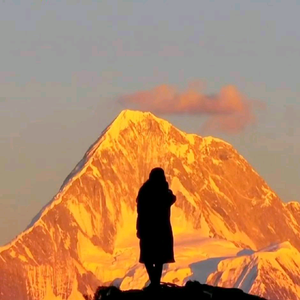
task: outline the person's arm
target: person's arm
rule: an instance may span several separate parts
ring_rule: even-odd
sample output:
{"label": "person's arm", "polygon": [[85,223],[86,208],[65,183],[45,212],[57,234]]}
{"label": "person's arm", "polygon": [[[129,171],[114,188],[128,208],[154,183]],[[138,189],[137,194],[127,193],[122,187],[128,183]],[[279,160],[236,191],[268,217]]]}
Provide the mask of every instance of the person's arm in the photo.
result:
{"label": "person's arm", "polygon": [[137,221],[136,225],[137,223],[136,228],[136,235],[139,240],[141,238],[140,233],[140,221],[138,216]]}
{"label": "person's arm", "polygon": [[140,237],[139,231],[140,223],[140,218],[139,214],[140,210],[140,205],[139,198],[140,190],[136,199],[137,209],[137,213],[136,228],[136,235],[139,239]]}
{"label": "person's arm", "polygon": [[136,230],[136,235],[140,240],[141,235],[140,230],[141,232],[141,212],[142,208],[141,201],[141,190],[140,190],[136,199],[137,207],[137,213]]}
{"label": "person's arm", "polygon": [[174,204],[176,201],[176,197],[173,193],[171,189],[168,190],[170,202],[170,206]]}

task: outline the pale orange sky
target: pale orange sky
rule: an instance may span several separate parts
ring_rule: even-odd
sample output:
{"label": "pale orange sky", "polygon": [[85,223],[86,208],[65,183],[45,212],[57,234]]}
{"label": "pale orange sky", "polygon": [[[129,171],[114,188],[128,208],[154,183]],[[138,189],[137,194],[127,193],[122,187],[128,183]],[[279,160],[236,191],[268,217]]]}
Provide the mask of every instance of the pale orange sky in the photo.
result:
{"label": "pale orange sky", "polygon": [[[284,201],[300,200],[300,120],[300,89],[299,80],[300,22],[298,14],[300,5],[298,1],[281,2],[273,1],[190,1],[188,5],[183,1],[86,1],[82,4],[65,1],[5,1],[0,3],[1,34],[0,67],[0,245],[6,243],[24,229],[44,204],[54,196],[65,178],[104,129],[128,104],[117,102],[120,97],[142,91],[150,91],[160,86],[174,87],[178,91],[185,91],[191,82],[199,81],[205,84],[202,96],[219,95],[224,88],[231,86],[247,99],[264,103],[266,109],[249,111],[241,106],[246,115],[238,130],[230,132],[223,129],[231,122],[220,122],[221,127],[203,126],[209,122],[209,115],[205,113],[192,113],[186,109],[183,115],[178,106],[175,115],[169,111],[159,111],[158,115],[170,121],[181,130],[220,137],[231,143],[253,166]],[[256,122],[250,122],[254,116]]]}

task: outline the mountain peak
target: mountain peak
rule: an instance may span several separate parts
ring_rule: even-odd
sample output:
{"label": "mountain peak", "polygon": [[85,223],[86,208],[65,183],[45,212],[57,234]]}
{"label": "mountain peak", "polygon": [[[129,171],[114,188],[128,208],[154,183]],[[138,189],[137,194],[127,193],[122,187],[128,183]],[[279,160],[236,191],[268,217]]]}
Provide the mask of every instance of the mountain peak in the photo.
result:
{"label": "mountain peak", "polygon": [[122,111],[121,111],[119,115],[115,118],[107,128],[102,134],[102,136],[105,134],[110,133],[108,134],[112,137],[116,137],[120,132],[129,127],[132,127],[132,125],[140,124],[146,121],[147,122],[155,121],[160,124],[167,129],[171,127],[173,125],[167,121],[163,119],[159,118],[150,112],[146,111],[132,110],[126,109]]}
{"label": "mountain peak", "polygon": [[133,123],[135,124],[141,122],[145,120],[154,120],[158,122],[168,123],[172,125],[167,121],[158,117],[149,111],[145,111],[135,110],[126,109],[121,111],[111,124],[116,124],[125,123],[123,124]]}
{"label": "mountain peak", "polygon": [[133,110],[129,109],[125,109],[120,112],[116,119],[120,119],[119,118],[130,120],[133,121],[137,120],[138,121],[144,118],[146,118],[151,117],[156,118],[151,112],[147,111]]}
{"label": "mountain peak", "polygon": [[203,139],[203,146],[209,146],[213,142],[222,143],[228,146],[232,147],[232,145],[221,139],[211,136],[207,136],[203,137],[197,134],[192,133],[188,133],[177,128],[172,124],[168,121],[159,117],[148,111],[144,111],[136,110],[125,109],[119,113],[119,114],[111,123],[102,133],[101,137],[107,134],[113,138],[115,138],[119,135],[121,131],[128,128],[132,128],[132,125],[145,125],[141,127],[147,129],[150,122],[156,122],[159,126],[160,130],[161,130],[168,134],[171,128],[178,132],[182,136],[188,140],[193,140],[194,137],[198,137]]}

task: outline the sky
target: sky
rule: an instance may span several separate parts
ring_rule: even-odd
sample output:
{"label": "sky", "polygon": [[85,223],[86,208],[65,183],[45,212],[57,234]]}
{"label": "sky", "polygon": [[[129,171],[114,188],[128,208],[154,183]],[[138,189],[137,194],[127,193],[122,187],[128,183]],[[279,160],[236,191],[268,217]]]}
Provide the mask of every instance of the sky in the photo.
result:
{"label": "sky", "polygon": [[[164,0],[138,1],[74,1],[24,1],[2,0],[0,4],[0,34],[1,38],[0,57],[0,245],[7,243],[25,229],[35,215],[58,191],[63,181],[106,126],[124,109],[132,107],[149,110],[171,122],[181,130],[205,136],[210,135],[223,139],[232,144],[267,182],[283,201],[300,200],[300,117],[300,86],[299,81],[300,59],[300,34],[299,1],[232,1],[191,1]],[[170,110],[167,103],[175,103]]]}

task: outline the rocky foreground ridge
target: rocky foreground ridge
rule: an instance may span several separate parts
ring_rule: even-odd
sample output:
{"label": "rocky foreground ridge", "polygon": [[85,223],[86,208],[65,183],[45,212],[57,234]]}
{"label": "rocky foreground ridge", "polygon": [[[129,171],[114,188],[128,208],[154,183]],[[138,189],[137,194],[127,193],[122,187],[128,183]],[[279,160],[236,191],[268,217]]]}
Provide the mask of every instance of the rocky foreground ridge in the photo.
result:
{"label": "rocky foreground ridge", "polygon": [[183,286],[177,286],[173,284],[162,284],[158,290],[151,290],[147,289],[141,290],[132,290],[122,291],[115,287],[99,287],[95,294],[92,298],[86,297],[86,300],[148,300],[157,298],[162,299],[182,299],[191,300],[195,299],[208,300],[231,300],[235,299],[244,300],[265,300],[267,299],[256,296],[247,294],[242,291],[242,290],[234,288],[223,288],[213,287],[208,285],[202,284],[196,281],[189,281]]}

